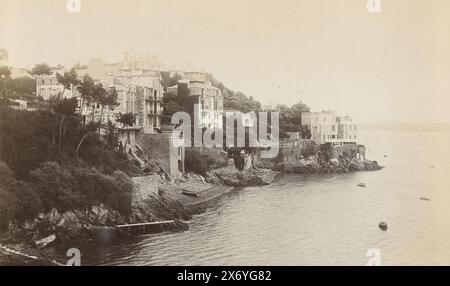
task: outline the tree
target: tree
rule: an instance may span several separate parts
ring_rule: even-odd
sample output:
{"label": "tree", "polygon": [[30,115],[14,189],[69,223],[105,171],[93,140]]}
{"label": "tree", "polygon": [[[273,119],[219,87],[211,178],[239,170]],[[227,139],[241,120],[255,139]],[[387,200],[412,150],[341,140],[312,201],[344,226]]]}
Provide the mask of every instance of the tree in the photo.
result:
{"label": "tree", "polygon": [[52,73],[51,69],[48,64],[44,63],[40,64],[38,64],[33,67],[31,71],[31,74],[36,76],[45,75],[51,75]]}
{"label": "tree", "polygon": [[166,97],[165,97],[163,106],[163,110],[162,123],[165,124],[170,125],[173,114],[180,111],[185,112],[189,112],[189,109],[175,101],[166,101]]}
{"label": "tree", "polygon": [[187,84],[183,83],[179,83],[177,87],[177,95],[181,97],[188,97],[190,94],[190,90]]}
{"label": "tree", "polygon": [[163,87],[166,89],[171,86],[175,85],[179,82],[178,81],[182,79],[182,76],[177,73],[171,76],[170,73],[171,72],[161,72],[162,80]]}
{"label": "tree", "polygon": [[65,99],[55,98],[50,98],[50,105],[55,113],[60,117],[59,131],[58,144],[58,152],[61,153],[61,147],[62,141],[65,131],[66,123],[65,125],[66,118],[72,118],[75,116],[76,110],[78,103],[76,98]]}
{"label": "tree", "polygon": [[312,136],[310,128],[307,126],[302,126],[301,133],[302,139],[311,139]]}
{"label": "tree", "polygon": [[310,109],[307,105],[300,101],[300,102],[293,105],[290,109],[291,122],[296,125],[301,125],[301,117],[302,113],[305,113],[310,111]]}
{"label": "tree", "polygon": [[11,72],[9,68],[5,66],[1,66],[3,67],[0,67],[0,76],[1,78],[10,79],[11,77]]}
{"label": "tree", "polygon": [[81,82],[78,80],[78,76],[74,68],[73,68],[68,72],[66,72],[62,75],[58,73],[56,75],[58,82],[62,84],[64,87],[64,88],[60,96],[60,98],[62,98],[65,90],[67,89],[71,89],[75,86],[76,86]]}
{"label": "tree", "polygon": [[117,100],[118,96],[116,89],[114,87],[106,89],[101,83],[95,83],[93,79],[89,75],[85,75],[82,81],[78,84],[77,88],[81,95],[82,101],[80,112],[83,108],[84,104],[88,105],[92,105],[92,118],[91,122],[94,122],[95,118],[95,105],[97,104],[101,106],[101,112],[99,122],[101,125],[104,109],[105,107],[109,109],[113,110],[118,104]]}
{"label": "tree", "polygon": [[28,97],[28,98],[32,96],[36,89],[36,80],[28,76],[23,76],[25,77],[21,77],[12,79],[10,84],[11,86],[10,88],[15,96],[22,97]]}
{"label": "tree", "polygon": [[10,102],[9,103],[9,99],[10,95],[8,93],[7,86],[11,80],[11,72],[8,67],[4,66],[5,67],[0,67],[0,78],[2,86],[0,88],[0,105],[3,106],[8,106]]}
{"label": "tree", "polygon": [[121,125],[124,127],[129,126],[133,126],[135,122],[136,117],[135,116],[133,113],[129,113],[123,114],[119,113],[119,117],[115,120],[118,122],[123,124]]}
{"label": "tree", "polygon": [[[309,112],[309,107],[302,102],[300,102],[295,104],[290,107],[286,105],[277,105],[276,108],[280,114],[280,132],[303,132],[303,131],[307,132],[308,130],[304,129],[301,124],[301,119],[302,113]],[[307,138],[308,134],[303,135],[302,133],[302,138]],[[311,136],[309,130],[309,137]]]}
{"label": "tree", "polygon": [[104,89],[102,85],[98,84],[96,88],[95,97],[95,101],[100,104],[101,108],[101,113],[99,122],[101,125],[103,116],[104,109],[106,106],[109,110],[113,110],[118,104],[117,100],[118,96],[116,89],[113,87],[108,90]]}
{"label": "tree", "polygon": [[80,116],[84,106],[85,103],[88,106],[94,102],[95,98],[94,99],[95,89],[95,82],[89,75],[85,74],[82,80],[77,87],[77,88],[81,95],[81,99],[80,114]]}

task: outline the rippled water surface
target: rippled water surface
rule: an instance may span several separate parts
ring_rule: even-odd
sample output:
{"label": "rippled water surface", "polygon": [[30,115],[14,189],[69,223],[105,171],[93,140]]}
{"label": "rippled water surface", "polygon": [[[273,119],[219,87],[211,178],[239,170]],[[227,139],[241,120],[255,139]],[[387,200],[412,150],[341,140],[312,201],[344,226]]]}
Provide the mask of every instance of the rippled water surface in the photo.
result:
{"label": "rippled water surface", "polygon": [[[367,145],[369,159],[375,159],[386,168],[380,171],[355,173],[339,175],[281,175],[271,186],[244,188],[225,195],[204,213],[193,218],[188,231],[177,233],[166,233],[134,238],[103,248],[87,248],[82,250],[82,264],[145,265],[365,265],[369,258],[366,254],[369,248],[379,248],[383,265],[450,264],[450,166],[450,133],[369,130],[360,132],[361,142]],[[378,222],[382,220],[388,222],[388,231],[379,231]],[[368,186],[364,188],[356,186],[361,181]],[[420,200],[420,197],[429,197],[430,201]]]}

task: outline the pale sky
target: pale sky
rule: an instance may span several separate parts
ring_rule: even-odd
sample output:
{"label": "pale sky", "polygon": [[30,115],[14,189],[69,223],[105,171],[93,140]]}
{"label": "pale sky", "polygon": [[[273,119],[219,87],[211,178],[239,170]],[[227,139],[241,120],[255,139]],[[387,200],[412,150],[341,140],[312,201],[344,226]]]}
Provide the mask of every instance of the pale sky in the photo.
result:
{"label": "pale sky", "polygon": [[69,67],[75,62],[87,63],[91,57],[101,57],[107,62],[118,61],[125,50],[154,53],[164,62],[171,64],[192,63],[212,72],[231,89],[242,91],[260,101],[290,104],[302,100],[314,110],[334,110],[351,116],[358,121],[391,121],[450,122],[450,0],[382,0],[381,13],[368,13],[365,0],[81,0],[81,13],[68,13],[65,0],[0,0],[0,46],[9,52],[11,65],[28,67],[41,62],[52,64],[62,63]]}

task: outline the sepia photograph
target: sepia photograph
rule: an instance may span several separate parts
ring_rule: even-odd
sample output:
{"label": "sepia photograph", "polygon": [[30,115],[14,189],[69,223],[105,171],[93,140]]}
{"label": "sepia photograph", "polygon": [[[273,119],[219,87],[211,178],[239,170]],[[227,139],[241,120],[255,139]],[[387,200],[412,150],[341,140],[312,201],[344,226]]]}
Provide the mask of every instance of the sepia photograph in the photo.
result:
{"label": "sepia photograph", "polygon": [[[277,281],[272,266],[450,266],[450,0],[15,0],[0,0],[0,266],[178,266],[177,271],[167,276],[174,281]],[[190,266],[219,267],[215,271]]]}

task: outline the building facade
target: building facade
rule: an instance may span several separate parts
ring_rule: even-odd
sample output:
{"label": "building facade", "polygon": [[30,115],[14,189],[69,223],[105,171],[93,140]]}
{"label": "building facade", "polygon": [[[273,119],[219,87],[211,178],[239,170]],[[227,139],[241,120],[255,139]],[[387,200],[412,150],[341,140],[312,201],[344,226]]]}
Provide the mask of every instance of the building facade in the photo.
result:
{"label": "building facade", "polygon": [[132,113],[135,117],[135,121],[132,127],[140,129],[147,134],[157,132],[161,124],[161,118],[163,110],[162,103],[163,88],[160,74],[155,72],[136,75],[129,75],[123,74],[115,76],[112,79],[100,81],[104,88],[109,89],[114,89],[117,93],[117,101],[118,105],[111,109],[104,107],[97,103],[83,104],[82,114],[84,123],[92,121],[106,123],[111,122],[117,127],[122,127],[116,121],[120,114]]}
{"label": "building facade", "polygon": [[215,129],[221,129],[223,126],[223,117],[224,113],[223,104],[223,97],[219,89],[211,85],[211,83],[206,81],[206,74],[202,72],[193,71],[195,72],[183,72],[183,79],[179,81],[177,85],[168,87],[167,93],[175,95],[180,95],[180,90],[185,89],[189,90],[189,96],[193,96],[198,98],[196,111],[199,116],[199,122],[200,128]]}
{"label": "building facade", "polygon": [[349,116],[343,116],[337,118],[338,124],[338,140],[340,140],[340,142],[347,143],[356,143],[357,135],[357,126],[352,120]]}
{"label": "building facade", "polygon": [[318,144],[331,143],[334,145],[355,144],[357,139],[357,129],[356,125],[349,116],[337,116],[335,111],[323,111],[321,112],[312,112],[302,113],[302,126],[306,126],[311,132],[311,139]]}
{"label": "building facade", "polygon": [[45,100],[47,100],[54,96],[58,96],[62,94],[67,98],[72,96],[72,90],[65,89],[63,85],[57,80],[56,73],[49,75],[42,75],[36,76],[36,95],[41,97]]}

